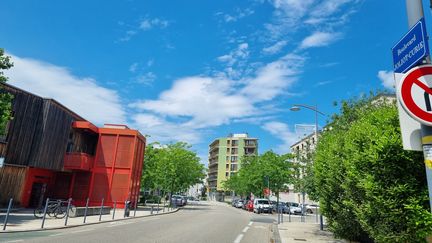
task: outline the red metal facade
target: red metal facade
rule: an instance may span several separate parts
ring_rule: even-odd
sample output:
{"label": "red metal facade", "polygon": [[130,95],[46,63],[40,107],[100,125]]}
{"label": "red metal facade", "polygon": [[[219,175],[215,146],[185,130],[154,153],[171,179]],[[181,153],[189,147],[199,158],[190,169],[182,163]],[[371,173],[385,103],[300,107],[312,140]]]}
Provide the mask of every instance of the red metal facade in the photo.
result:
{"label": "red metal facade", "polygon": [[[111,128],[98,128],[98,142],[96,148],[96,152],[94,156],[81,153],[70,153],[65,155],[65,170],[72,170],[73,172],[71,187],[69,191],[70,198],[73,198],[76,205],[84,205],[88,196],[89,200],[89,205],[100,205],[102,199],[104,199],[104,205],[111,206],[116,202],[118,207],[124,207],[124,202],[128,200],[134,203],[138,201],[144,154],[145,144],[145,138],[138,131],[129,129],[121,126],[117,128],[109,126]],[[79,129],[89,129],[82,123],[78,123],[73,126]],[[90,131],[96,131],[93,127]]]}

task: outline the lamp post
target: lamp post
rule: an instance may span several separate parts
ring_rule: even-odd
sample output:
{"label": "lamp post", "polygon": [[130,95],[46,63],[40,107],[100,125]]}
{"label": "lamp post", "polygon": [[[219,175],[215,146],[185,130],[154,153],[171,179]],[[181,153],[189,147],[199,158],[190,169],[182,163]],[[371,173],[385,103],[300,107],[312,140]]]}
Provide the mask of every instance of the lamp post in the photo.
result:
{"label": "lamp post", "polygon": [[[295,104],[289,109],[292,111],[298,111],[302,108],[301,107],[311,110],[315,112],[315,149],[318,142],[318,114],[320,114],[324,116],[328,116],[326,114],[322,112],[317,109],[317,105],[313,106],[302,104]],[[302,199],[303,203],[302,208],[302,220],[303,218],[304,212],[305,194],[304,189],[302,189]],[[320,215],[320,230],[323,230],[323,222],[322,215]],[[303,172],[304,174],[304,169]]]}

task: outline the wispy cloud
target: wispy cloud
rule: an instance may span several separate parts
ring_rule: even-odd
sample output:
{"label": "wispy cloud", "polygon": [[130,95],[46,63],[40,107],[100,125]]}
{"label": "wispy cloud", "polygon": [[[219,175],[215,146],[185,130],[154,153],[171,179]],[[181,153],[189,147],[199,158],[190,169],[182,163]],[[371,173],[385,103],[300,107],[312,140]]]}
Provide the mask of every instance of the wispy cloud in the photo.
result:
{"label": "wispy cloud", "polygon": [[271,46],[263,48],[263,53],[266,54],[274,54],[278,53],[287,45],[287,41],[283,40],[277,42]]}
{"label": "wispy cloud", "polygon": [[341,33],[320,32],[319,31],[313,33],[309,36],[304,39],[303,40],[300,45],[299,48],[304,49],[315,47],[320,47],[329,45],[342,37]]}
{"label": "wispy cloud", "polygon": [[152,19],[146,19],[140,22],[140,24],[139,28],[144,31],[150,30],[156,28],[158,28],[163,29],[168,27],[169,25],[169,21],[162,19],[158,18],[154,18]]}
{"label": "wispy cloud", "polygon": [[136,72],[139,64],[136,62],[130,65],[132,66],[129,67],[129,71],[133,73]]}
{"label": "wispy cloud", "polygon": [[221,56],[220,55],[217,59],[221,62],[223,62],[227,63],[228,66],[232,66],[241,59],[244,59],[248,57],[249,56],[248,43],[242,43],[238,45],[237,49],[236,49],[232,51],[228,54]]}
{"label": "wispy cloud", "polygon": [[392,71],[388,71],[383,70],[379,71],[377,76],[381,82],[382,85],[386,88],[394,91],[395,89],[395,85],[394,74]]}
{"label": "wispy cloud", "polygon": [[276,152],[281,153],[287,153],[291,152],[290,150],[290,146],[295,143],[298,139],[296,133],[290,130],[288,125],[284,123],[275,121],[274,121],[263,124],[262,129],[266,130],[267,131],[274,136],[279,139],[282,140],[282,144],[281,144],[277,147],[276,148]]}
{"label": "wispy cloud", "polygon": [[229,14],[224,14],[221,12],[219,12],[215,15],[218,16],[223,16],[223,20],[228,23],[231,22],[235,22],[243,18],[251,15],[254,14],[254,10],[250,9],[251,8],[247,8],[243,10],[242,9],[238,9],[234,12],[236,13],[231,15]]}
{"label": "wispy cloud", "polygon": [[121,38],[120,37],[120,41],[125,42],[129,41],[132,37],[136,35],[138,32],[134,30],[128,30],[127,32],[126,30],[125,36]]}
{"label": "wispy cloud", "polygon": [[55,99],[73,111],[85,118],[99,125],[106,123],[125,123],[126,119],[126,112],[121,104],[120,98],[117,91],[100,86],[95,79],[86,77],[78,77],[72,74],[67,68],[58,66],[38,60],[11,55],[14,63],[14,67],[6,72],[7,76],[10,77],[10,84],[44,97]]}
{"label": "wispy cloud", "polygon": [[157,76],[152,72],[146,72],[148,73],[141,74],[135,77],[136,82],[141,84],[149,86],[153,84],[154,80],[156,80]]}

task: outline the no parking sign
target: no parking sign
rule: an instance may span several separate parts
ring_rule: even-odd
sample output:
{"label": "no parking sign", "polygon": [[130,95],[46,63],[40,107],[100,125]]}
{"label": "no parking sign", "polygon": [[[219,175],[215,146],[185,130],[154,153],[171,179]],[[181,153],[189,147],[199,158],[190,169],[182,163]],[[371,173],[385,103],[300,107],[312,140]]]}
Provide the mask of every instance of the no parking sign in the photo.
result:
{"label": "no parking sign", "polygon": [[432,65],[424,65],[413,68],[404,75],[399,83],[397,88],[398,96],[399,101],[402,106],[409,115],[421,123],[432,127],[432,104],[431,100],[432,92]]}

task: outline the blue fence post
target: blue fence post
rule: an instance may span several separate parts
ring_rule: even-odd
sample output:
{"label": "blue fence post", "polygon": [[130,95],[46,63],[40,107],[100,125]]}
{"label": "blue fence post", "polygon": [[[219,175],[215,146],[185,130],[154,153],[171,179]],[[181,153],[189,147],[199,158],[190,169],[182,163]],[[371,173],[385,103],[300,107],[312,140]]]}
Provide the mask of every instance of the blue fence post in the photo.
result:
{"label": "blue fence post", "polygon": [[5,219],[4,221],[3,230],[6,230],[6,228],[8,221],[9,214],[12,206],[13,200],[13,198],[10,198],[8,207]]}
{"label": "blue fence post", "polygon": [[68,219],[69,217],[69,213],[72,199],[70,198],[69,197],[66,213],[65,224],[63,225],[67,226]]}
{"label": "blue fence post", "polygon": [[102,198],[101,206],[100,211],[99,217],[99,221],[101,221],[102,213],[104,202],[104,198]]}
{"label": "blue fence post", "polygon": [[41,227],[43,229],[45,221],[47,210],[49,202],[49,198],[47,198],[45,206],[44,211],[42,222]]}
{"label": "blue fence post", "polygon": [[88,210],[89,198],[87,198],[86,203],[86,205],[84,215],[83,223],[85,224],[86,223],[86,219]]}

